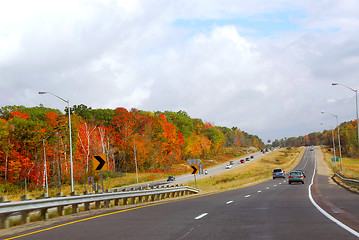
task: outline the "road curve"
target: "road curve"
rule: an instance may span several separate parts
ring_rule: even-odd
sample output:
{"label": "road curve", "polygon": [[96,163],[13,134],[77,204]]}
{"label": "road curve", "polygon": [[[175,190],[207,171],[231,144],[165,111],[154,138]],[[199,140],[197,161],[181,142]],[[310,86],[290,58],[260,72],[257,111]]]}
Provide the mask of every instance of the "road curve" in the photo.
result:
{"label": "road curve", "polygon": [[108,214],[59,225],[54,225],[49,228],[43,229],[39,228],[36,232],[24,232],[25,235],[17,235],[14,239],[116,239],[253,239],[358,239],[356,236],[323,215],[312,203],[308,194],[315,167],[315,156],[314,151],[306,151],[297,168],[305,168],[307,172],[306,184],[288,184],[286,179],[271,180],[249,187],[202,196],[197,196],[183,200],[177,200],[134,207],[124,210],[112,210]]}

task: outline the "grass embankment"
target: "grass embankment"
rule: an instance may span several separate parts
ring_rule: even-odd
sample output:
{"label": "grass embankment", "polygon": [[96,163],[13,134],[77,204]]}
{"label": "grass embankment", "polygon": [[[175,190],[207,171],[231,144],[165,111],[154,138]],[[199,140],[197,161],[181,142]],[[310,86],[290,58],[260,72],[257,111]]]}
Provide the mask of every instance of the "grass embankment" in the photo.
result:
{"label": "grass embankment", "polygon": [[[325,161],[330,169],[331,169],[333,173],[339,173],[345,177],[346,178],[359,180],[359,159],[357,158],[349,158],[343,157],[342,160],[342,172],[340,169],[340,161],[338,162],[333,162],[330,160],[334,157],[332,151],[329,151],[329,148],[325,147],[322,147],[323,156]],[[341,181],[341,183],[355,191],[359,191],[359,186],[354,184],[348,184],[344,182]]]}
{"label": "grass embankment", "polygon": [[[262,156],[262,157],[254,162],[239,168],[235,168],[231,170],[227,170],[224,174],[211,176],[207,178],[203,179],[197,181],[197,187],[203,191],[216,191],[233,189],[242,187],[248,184],[253,183],[259,181],[263,181],[267,179],[272,178],[272,173],[273,169],[277,168],[281,168],[287,172],[291,171],[293,167],[297,166],[297,160],[299,160],[302,154],[301,155],[302,146],[301,148],[297,148],[285,149],[287,148],[280,149]],[[188,185],[193,186],[196,184],[192,182]]]}
{"label": "grass embankment", "polygon": [[340,171],[340,161],[338,162],[332,162],[331,160],[333,157],[333,152],[327,150],[330,150],[327,148],[322,147],[323,155],[324,155],[324,159],[327,163],[327,164],[331,169],[334,173],[340,173],[346,177],[347,178],[355,179],[359,179],[359,159],[357,158],[349,158],[343,157],[342,160],[342,171]]}

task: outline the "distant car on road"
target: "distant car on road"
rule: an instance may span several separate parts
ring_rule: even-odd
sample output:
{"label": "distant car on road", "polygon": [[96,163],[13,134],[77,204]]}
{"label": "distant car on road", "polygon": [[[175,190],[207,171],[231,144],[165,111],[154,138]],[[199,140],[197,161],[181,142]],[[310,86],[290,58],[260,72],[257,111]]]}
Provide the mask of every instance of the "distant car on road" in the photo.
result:
{"label": "distant car on road", "polygon": [[300,183],[304,184],[304,176],[302,172],[300,171],[293,171],[289,173],[288,179],[288,183],[291,184],[293,182],[302,182]]}
{"label": "distant car on road", "polygon": [[229,164],[232,165],[235,163],[232,161],[230,161]]}
{"label": "distant car on road", "polygon": [[283,169],[274,169],[273,172],[273,179],[278,178],[285,178],[285,171],[284,173]]}
{"label": "distant car on road", "polygon": [[255,157],[253,155],[249,157],[252,159]]}
{"label": "distant car on road", "polygon": [[242,159],[241,158],[240,163],[245,163],[245,161],[246,160]]}
{"label": "distant car on road", "polygon": [[167,180],[168,181],[175,181],[175,177],[173,176],[169,176]]}
{"label": "distant car on road", "polygon": [[232,167],[232,165],[228,164],[228,166],[227,164],[225,168],[227,169],[231,169]]}
{"label": "distant car on road", "polygon": [[246,157],[246,161],[250,161],[249,157]]}

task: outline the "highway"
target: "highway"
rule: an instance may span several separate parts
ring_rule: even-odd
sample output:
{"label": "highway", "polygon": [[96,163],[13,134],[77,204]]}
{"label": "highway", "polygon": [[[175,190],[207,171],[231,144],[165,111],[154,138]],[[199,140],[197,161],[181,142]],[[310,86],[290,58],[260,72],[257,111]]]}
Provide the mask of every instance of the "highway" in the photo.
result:
{"label": "highway", "polygon": [[[188,183],[189,182],[194,181],[194,175],[190,174],[179,175],[181,176],[175,176],[175,181],[167,181],[167,179],[163,179],[151,182],[146,183],[134,184],[133,185],[116,188],[120,191],[124,189],[137,188],[141,187],[144,188],[148,186],[150,187],[155,186],[167,184],[171,184],[172,185]],[[232,168],[237,168],[244,167],[254,162],[264,155],[260,152],[254,152],[256,153],[247,154],[241,157],[233,159],[233,163]],[[228,170],[225,168],[229,161],[228,162],[220,164],[216,166],[208,168],[205,165],[204,168],[208,170],[208,175],[202,174],[196,174],[196,179],[198,180],[199,179],[206,178],[211,176],[218,175]],[[240,163],[240,159],[245,159],[248,158],[250,159],[244,163]]]}
{"label": "highway", "polygon": [[[313,204],[309,191],[316,165],[315,151],[310,151],[307,148],[297,168],[304,168],[307,173],[305,184],[298,183],[288,184],[286,179],[271,180],[249,187],[202,196],[195,196],[186,199],[172,200],[140,206],[136,206],[123,210],[113,209],[105,214],[86,219],[80,219],[74,222],[61,222],[49,227],[35,229],[16,235],[14,239],[55,239],[107,239],[175,239],[179,240],[186,239],[315,239],[358,239],[355,231],[351,232],[334,222],[318,210]],[[355,199],[356,203],[351,202],[344,211],[358,211],[359,196],[355,194],[349,198]],[[333,188],[331,193],[335,194]],[[348,192],[341,194],[352,194]]]}

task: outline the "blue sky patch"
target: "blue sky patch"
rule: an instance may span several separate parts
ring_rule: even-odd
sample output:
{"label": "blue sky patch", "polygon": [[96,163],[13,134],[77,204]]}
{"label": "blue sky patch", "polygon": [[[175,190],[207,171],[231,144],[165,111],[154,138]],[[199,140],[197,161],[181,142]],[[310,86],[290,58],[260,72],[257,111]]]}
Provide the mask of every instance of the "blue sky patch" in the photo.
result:
{"label": "blue sky patch", "polygon": [[180,28],[184,28],[192,32],[209,32],[215,26],[220,26],[233,25],[239,28],[243,35],[257,36],[261,36],[266,37],[281,32],[293,32],[302,30],[301,22],[306,16],[305,12],[299,11],[293,11],[289,12],[283,12],[271,13],[247,17],[241,17],[226,19],[179,19],[174,22],[174,26]]}

